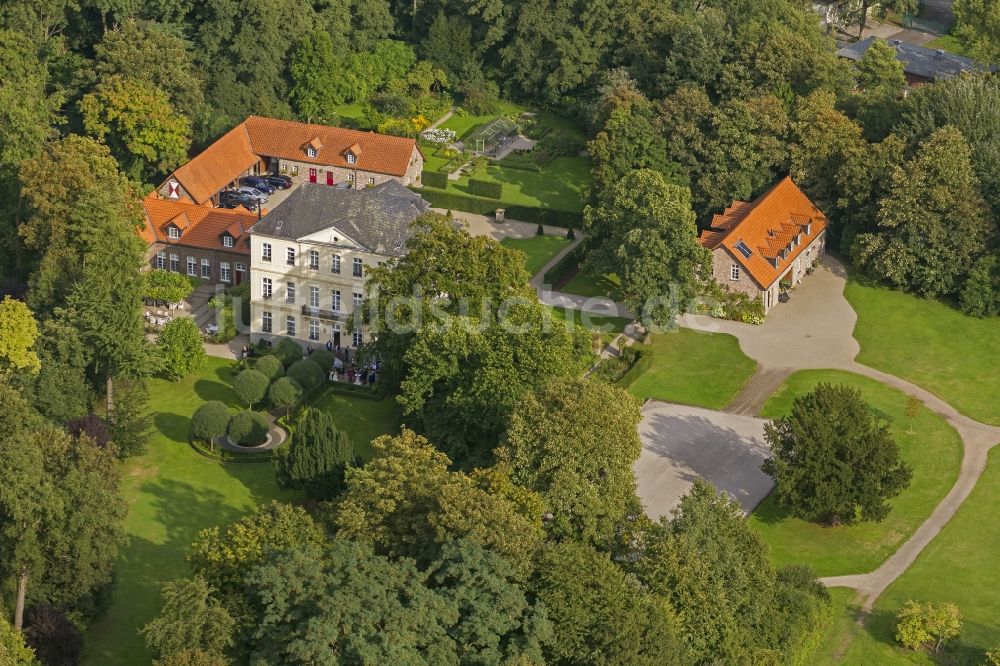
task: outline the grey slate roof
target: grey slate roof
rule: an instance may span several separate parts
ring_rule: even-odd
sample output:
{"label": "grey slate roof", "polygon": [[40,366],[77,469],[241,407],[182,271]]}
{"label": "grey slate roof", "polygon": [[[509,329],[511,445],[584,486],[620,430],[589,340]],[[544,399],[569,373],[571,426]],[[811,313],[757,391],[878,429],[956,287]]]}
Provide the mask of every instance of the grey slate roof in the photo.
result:
{"label": "grey slate roof", "polygon": [[[949,53],[945,51],[932,49],[894,39],[887,43],[896,50],[896,57],[903,65],[904,71],[908,74],[931,80],[952,78],[964,72],[983,71],[996,71],[996,66],[987,67],[974,62],[968,58]],[[855,61],[860,60],[877,38],[873,36],[850,45],[838,51],[836,55]]]}
{"label": "grey slate roof", "polygon": [[305,183],[301,185],[250,229],[250,233],[289,239],[297,239],[328,229],[335,231],[359,243],[371,252],[388,255],[400,255],[404,253],[405,242],[410,234],[410,224],[420,215],[429,210],[429,204],[419,195],[395,180],[389,180],[376,186],[364,189],[343,189],[315,183]]}

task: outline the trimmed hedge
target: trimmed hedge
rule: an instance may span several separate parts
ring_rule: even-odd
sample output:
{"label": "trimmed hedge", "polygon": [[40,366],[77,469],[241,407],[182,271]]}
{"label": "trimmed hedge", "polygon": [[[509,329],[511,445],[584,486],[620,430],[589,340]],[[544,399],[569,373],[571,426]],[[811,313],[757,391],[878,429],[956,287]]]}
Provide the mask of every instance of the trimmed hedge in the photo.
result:
{"label": "trimmed hedge", "polygon": [[580,228],[582,224],[582,213],[580,212],[516,205],[505,205],[495,200],[455,193],[424,188],[412,188],[434,207],[486,215],[493,215],[497,208],[505,208],[507,219],[567,228],[571,227]]}
{"label": "trimmed hedge", "polygon": [[227,432],[230,442],[243,446],[257,446],[265,443],[269,427],[266,417],[259,412],[243,411],[232,416],[228,425]]}
{"label": "trimmed hedge", "polygon": [[638,360],[636,360],[630,369],[617,381],[617,385],[621,388],[626,389],[632,385],[635,381],[653,365],[655,356],[652,348],[645,345],[635,345],[635,350],[638,355]]}
{"label": "trimmed hedge", "polygon": [[583,247],[583,243],[565,255],[559,262],[546,272],[543,278],[543,284],[556,285],[562,280],[574,271],[578,269],[585,256]]}
{"label": "trimmed hedge", "polygon": [[425,186],[443,189],[447,188],[448,179],[447,174],[441,172],[425,170],[421,172],[421,181]]}
{"label": "trimmed hedge", "polygon": [[474,179],[469,179],[468,183],[469,189],[469,193],[473,195],[494,199],[502,199],[502,184],[497,182]]}

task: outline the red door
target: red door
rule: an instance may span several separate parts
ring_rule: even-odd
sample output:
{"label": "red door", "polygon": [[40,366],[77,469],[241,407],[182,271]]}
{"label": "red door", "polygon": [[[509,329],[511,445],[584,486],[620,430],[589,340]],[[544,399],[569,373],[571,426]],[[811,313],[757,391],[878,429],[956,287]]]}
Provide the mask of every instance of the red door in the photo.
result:
{"label": "red door", "polygon": [[317,169],[315,168],[310,168],[309,171],[309,182],[314,183],[318,182],[317,181]]}
{"label": "red door", "polygon": [[327,171],[326,174],[326,184],[332,186],[334,183],[333,174],[331,171]]}

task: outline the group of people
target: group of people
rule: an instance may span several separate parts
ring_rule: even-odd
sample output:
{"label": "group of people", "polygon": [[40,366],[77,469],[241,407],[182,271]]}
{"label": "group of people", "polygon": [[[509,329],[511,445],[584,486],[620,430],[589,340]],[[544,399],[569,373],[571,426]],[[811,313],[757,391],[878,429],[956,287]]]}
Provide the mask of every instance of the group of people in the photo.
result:
{"label": "group of people", "polygon": [[[351,348],[334,345],[332,341],[326,341],[326,350],[334,354],[333,368],[327,369],[329,381],[342,381],[357,385],[368,386],[374,385],[377,379],[377,374],[380,368],[380,361],[375,361],[363,363],[358,363],[358,354],[356,350],[352,355]],[[306,358],[311,357],[316,350],[310,345],[306,345]]]}

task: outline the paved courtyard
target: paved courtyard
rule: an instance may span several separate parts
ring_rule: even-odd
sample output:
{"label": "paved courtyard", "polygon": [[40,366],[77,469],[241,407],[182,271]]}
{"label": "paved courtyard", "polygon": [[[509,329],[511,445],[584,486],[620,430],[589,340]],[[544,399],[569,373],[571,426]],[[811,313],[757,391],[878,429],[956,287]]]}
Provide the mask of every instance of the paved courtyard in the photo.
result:
{"label": "paved courtyard", "polygon": [[740,502],[746,512],[750,512],[769,492],[773,484],[770,478],[760,471],[760,465],[770,452],[763,438],[763,419],[656,401],[648,401],[643,408],[643,417],[639,427],[643,450],[634,467],[638,485],[638,493],[651,519],[667,516],[699,477],[705,479]]}

